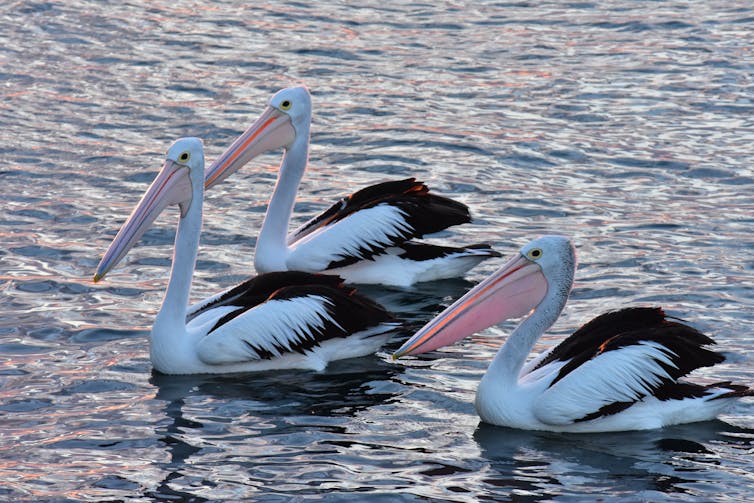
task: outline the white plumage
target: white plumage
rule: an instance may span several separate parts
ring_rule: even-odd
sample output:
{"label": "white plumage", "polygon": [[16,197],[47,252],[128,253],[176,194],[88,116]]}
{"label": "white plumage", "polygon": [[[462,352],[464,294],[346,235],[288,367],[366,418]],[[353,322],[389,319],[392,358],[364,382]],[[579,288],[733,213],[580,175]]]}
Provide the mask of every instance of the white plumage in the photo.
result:
{"label": "white plumage", "polygon": [[740,397],[753,394],[748,387],[727,382],[702,385],[680,379],[696,369],[721,363],[724,357],[708,348],[714,341],[691,327],[670,318],[659,308],[629,308],[603,314],[585,325],[553,349],[525,363],[526,358],[538,338],[556,321],[565,305],[573,282],[576,264],[575,250],[567,237],[545,236],[522,247],[520,254],[478,285],[420,330],[396,352],[395,357],[426,352],[441,347],[508,318],[525,316],[492,361],[477,390],[475,405],[482,420],[492,424],[523,429],[574,432],[596,432],[650,429],[669,425],[713,419]]}
{"label": "white plumage", "polygon": [[[547,388],[537,399],[533,409],[538,420],[545,424],[558,425],[566,425],[576,422],[589,414],[615,402],[635,402],[652,393],[665,380],[673,378],[663,369],[659,362],[678,368],[667,355],[663,346],[654,342],[641,342],[635,345],[598,355]],[[551,381],[554,376],[551,371],[548,376]]]}
{"label": "white plumage", "polygon": [[174,374],[241,372],[282,368],[323,369],[329,361],[375,353],[400,326],[383,308],[343,285],[341,278],[294,271],[261,275],[188,308],[188,300],[201,229],[204,170],[203,150],[200,139],[186,138],[176,141],[170,149],[163,168],[112,243],[100,262],[94,281],[101,279],[131,248],[164,208],[175,203],[182,209],[177,233],[171,275],[165,297],[150,334],[150,356],[155,369],[163,373]]}
{"label": "white plumage", "polygon": [[403,236],[410,235],[412,230],[406,221],[404,212],[399,208],[385,204],[381,204],[368,209],[356,212],[341,220],[327,227],[321,227],[295,242],[295,246],[289,248],[289,254],[286,263],[292,269],[312,272],[323,271],[330,268],[331,264],[351,258],[360,261],[370,256],[369,251],[376,250],[383,251],[397,241],[403,242]]}
{"label": "white plumage", "polygon": [[[322,214],[290,233],[288,229],[298,187],[307,165],[311,119],[311,98],[306,87],[295,87],[282,90],[273,96],[265,112],[208,168],[205,184],[208,189],[218,183],[260,154],[279,148],[285,149],[277,181],[256,245],[254,264],[257,272],[293,270],[338,274],[348,282],[407,286],[416,282],[460,276],[485,259],[500,255],[487,245],[453,248],[450,254],[449,248],[409,241],[471,220],[468,208],[461,203],[430,193],[428,187],[412,178],[380,183],[360,190],[338,201]],[[412,250],[392,254],[391,260],[380,260],[388,249],[405,246]],[[421,261],[443,261],[444,267],[424,266]]]}
{"label": "white plumage", "polygon": [[318,296],[305,296],[292,299],[272,300],[254,308],[248,316],[237,317],[224,324],[222,330],[207,333],[197,345],[197,354],[203,362],[215,365],[235,363],[262,359],[267,352],[274,357],[278,357],[287,352],[291,352],[307,340],[313,340],[317,334],[325,329],[325,321],[335,322],[325,308],[327,300]]}

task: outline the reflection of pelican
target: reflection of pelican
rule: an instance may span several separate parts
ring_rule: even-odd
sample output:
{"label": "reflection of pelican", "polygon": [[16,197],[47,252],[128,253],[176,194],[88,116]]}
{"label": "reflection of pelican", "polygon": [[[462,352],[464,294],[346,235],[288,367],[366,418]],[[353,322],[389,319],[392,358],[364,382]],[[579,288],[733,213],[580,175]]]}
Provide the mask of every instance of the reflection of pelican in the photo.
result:
{"label": "reflection of pelican", "polygon": [[311,98],[305,86],[283,89],[271,98],[267,110],[207,169],[206,182],[207,189],[222,180],[260,154],[281,147],[285,150],[276,185],[257,242],[254,261],[257,272],[297,270],[338,274],[350,282],[407,286],[417,282],[449,278],[460,276],[485,259],[500,255],[487,245],[476,245],[460,248],[431,245],[408,240],[471,221],[468,208],[461,203],[429,193],[425,185],[412,179],[381,183],[368,187],[340,200],[325,212],[289,235],[288,228],[297,190],[308,161],[309,135],[311,119]]}
{"label": "reflection of pelican", "polygon": [[[163,480],[153,484],[154,489],[146,494],[162,502],[170,496],[177,501],[205,501],[200,497],[212,491],[205,485],[194,486],[196,471],[208,466],[215,466],[219,455],[231,469],[243,466],[255,484],[261,488],[278,484],[265,475],[286,466],[277,473],[282,479],[293,470],[319,462],[332,466],[332,454],[319,458],[323,453],[333,453],[350,442],[357,442],[356,436],[340,430],[354,424],[362,424],[362,420],[354,420],[372,408],[395,400],[399,390],[384,387],[401,369],[387,362],[369,357],[334,361],[323,372],[305,373],[290,369],[255,373],[252,380],[233,375],[165,375],[154,372],[148,380],[156,391],[153,403],[158,404],[165,418],[154,418],[155,432],[165,456],[156,456],[153,464],[165,474]],[[216,497],[210,501],[217,501],[224,498]]]}
{"label": "reflection of pelican", "polygon": [[576,265],[575,251],[570,241],[563,236],[547,236],[526,244],[518,255],[426,325],[396,352],[396,356],[422,353],[451,343],[503,320],[528,314],[499,351],[479,385],[476,400],[477,411],[485,422],[524,429],[581,432],[615,431],[658,428],[668,425],[710,420],[740,397],[753,394],[747,387],[725,382],[702,386],[679,379],[697,368],[723,362],[723,356],[706,348],[713,340],[689,326],[667,318],[660,308],[631,308],[605,314],[591,321],[555,348],[524,365],[524,360],[541,334],[556,321],[564,307],[573,282]]}
{"label": "reflection of pelican", "polygon": [[[738,446],[744,452],[754,431],[736,427],[716,420],[650,430],[573,435],[553,432],[513,429],[480,423],[473,436],[482,451],[481,458],[489,462],[491,468],[485,471],[487,483],[501,487],[513,487],[536,499],[558,500],[574,495],[576,500],[598,499],[607,495],[631,494],[630,501],[664,499],[653,491],[665,493],[683,493],[688,484],[715,486],[714,479],[721,473],[735,473],[736,460],[721,461]],[[724,464],[715,471],[710,471],[709,462]]]}
{"label": "reflection of pelican", "polygon": [[254,379],[239,379],[238,375],[229,374],[213,375],[166,375],[155,373],[150,377],[150,383],[157,387],[157,399],[181,405],[186,401],[193,403],[207,401],[209,408],[216,407],[223,408],[216,413],[238,414],[242,411],[254,421],[272,421],[280,419],[283,424],[290,418],[317,416],[331,418],[338,416],[354,416],[376,405],[383,404],[395,398],[398,392],[381,385],[388,382],[400,368],[385,361],[370,357],[341,360],[330,363],[323,372],[305,373],[290,369],[254,373]]}
{"label": "reflection of pelican", "polygon": [[[641,461],[662,462],[668,457],[661,453],[666,451],[706,454],[710,454],[710,449],[704,445],[713,442],[721,442],[730,441],[725,432],[736,432],[751,433],[751,430],[742,429],[718,420],[675,425],[660,429],[615,432],[601,432],[597,434],[586,434],[576,437],[558,432],[540,431],[526,431],[487,424],[482,422],[474,433],[474,438],[485,451],[487,457],[501,459],[510,459],[512,451],[519,451],[522,447],[559,453],[553,457],[561,460],[569,458],[561,454],[571,450],[574,458],[584,457],[577,463],[595,466],[588,458],[596,454],[602,454],[615,458],[627,458],[632,462]],[[578,449],[582,451],[581,455],[574,451]]]}
{"label": "reflection of pelican", "polygon": [[181,215],[176,237],[171,275],[163,303],[150,333],[150,356],[156,370],[170,374],[242,372],[279,368],[300,368],[323,369],[329,361],[372,354],[387,341],[399,324],[392,321],[392,316],[379,306],[342,285],[338,277],[295,272],[273,273],[256,277],[193,309],[187,323],[187,306],[201,229],[204,170],[203,147],[198,138],[183,138],[170,146],[164,166],[112,243],[100,263],[94,280],[98,281],[122,258],[166,207],[173,204],[180,206]]}

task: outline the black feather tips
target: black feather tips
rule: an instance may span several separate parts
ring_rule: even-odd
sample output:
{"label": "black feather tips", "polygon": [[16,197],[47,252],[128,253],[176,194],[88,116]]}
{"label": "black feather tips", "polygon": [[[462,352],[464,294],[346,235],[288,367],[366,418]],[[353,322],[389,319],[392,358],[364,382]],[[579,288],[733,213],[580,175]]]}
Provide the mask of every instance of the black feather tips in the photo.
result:
{"label": "black feather tips", "polygon": [[[329,339],[340,338],[386,323],[396,323],[396,328],[400,327],[392,314],[379,304],[358,293],[356,289],[344,284],[342,278],[333,275],[315,274],[297,271],[284,271],[258,275],[232,289],[211,305],[211,307],[232,306],[236,308],[219,319],[208,333],[211,333],[237,317],[265,302],[275,300],[293,300],[299,297],[311,296],[324,299],[328,313],[334,322],[326,319],[322,325],[300,333],[290,347],[294,351],[303,353]],[[246,342],[249,346],[260,358],[269,359],[277,356],[274,352],[259,346]],[[290,350],[278,345],[274,347],[279,355]]]}
{"label": "black feather tips", "polygon": [[[724,361],[724,355],[705,347],[716,344],[713,339],[679,320],[667,316],[660,307],[634,307],[606,313],[594,319],[580,328],[555,348],[538,364],[537,368],[556,361],[566,362],[550,385],[554,384],[586,362],[602,354],[637,344],[654,343],[672,364],[662,360],[655,361],[668,374],[653,385],[647,384],[647,392],[660,401],[709,397],[721,389],[729,389],[728,393],[716,394],[712,399],[746,396],[754,396],[754,391],[747,387],[727,382],[704,385],[678,380],[698,368],[712,366]],[[576,422],[587,421],[619,413],[644,398],[646,394],[637,394],[634,401],[618,401],[606,404],[599,409],[580,418]]]}

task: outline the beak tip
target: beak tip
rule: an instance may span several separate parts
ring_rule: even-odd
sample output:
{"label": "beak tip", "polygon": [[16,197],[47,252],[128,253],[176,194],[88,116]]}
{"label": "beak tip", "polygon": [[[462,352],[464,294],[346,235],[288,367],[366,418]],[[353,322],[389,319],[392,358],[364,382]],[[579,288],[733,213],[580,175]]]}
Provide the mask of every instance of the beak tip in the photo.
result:
{"label": "beak tip", "polygon": [[406,356],[407,352],[398,350],[400,351],[397,351],[391,355],[391,359],[392,361],[396,361],[405,356]]}
{"label": "beak tip", "polygon": [[99,282],[102,279],[103,275],[104,274],[96,273],[93,278],[93,282],[95,283]]}

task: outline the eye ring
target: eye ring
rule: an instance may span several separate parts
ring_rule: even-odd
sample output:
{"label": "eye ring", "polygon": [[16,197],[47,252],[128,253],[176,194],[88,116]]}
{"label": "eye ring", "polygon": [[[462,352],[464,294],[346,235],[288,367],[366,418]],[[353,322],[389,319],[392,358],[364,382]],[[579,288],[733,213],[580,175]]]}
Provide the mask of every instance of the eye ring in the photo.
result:
{"label": "eye ring", "polygon": [[283,100],[280,105],[280,109],[286,111],[291,109],[292,107],[292,102],[289,100]]}
{"label": "eye ring", "polygon": [[528,258],[535,260],[541,258],[543,254],[542,250],[538,248],[534,248],[527,253]]}
{"label": "eye ring", "polygon": [[185,163],[189,161],[191,156],[190,157],[190,153],[187,151],[183,151],[178,157],[178,161],[182,163]]}

